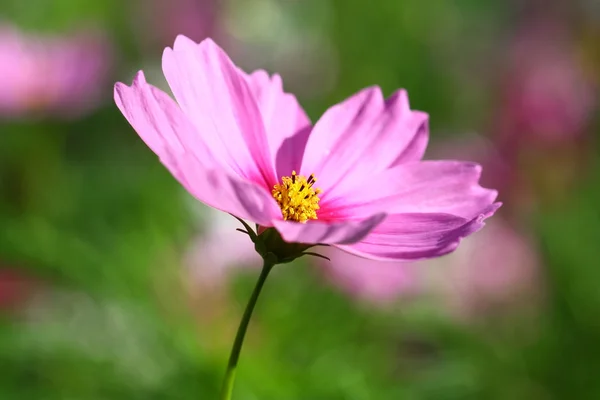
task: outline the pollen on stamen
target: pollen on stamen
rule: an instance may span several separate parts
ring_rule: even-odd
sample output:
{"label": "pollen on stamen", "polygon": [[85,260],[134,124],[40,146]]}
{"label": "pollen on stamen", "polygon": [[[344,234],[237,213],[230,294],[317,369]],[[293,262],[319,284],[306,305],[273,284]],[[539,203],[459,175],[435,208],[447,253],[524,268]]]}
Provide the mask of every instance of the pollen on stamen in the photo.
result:
{"label": "pollen on stamen", "polygon": [[307,180],[303,175],[298,175],[293,170],[291,176],[283,176],[280,183],[275,185],[271,193],[281,209],[284,220],[289,220],[304,223],[310,219],[317,219],[317,211],[320,208],[318,204],[320,200],[318,195],[321,193],[320,189],[314,189],[313,186],[316,182],[316,179],[312,173]]}

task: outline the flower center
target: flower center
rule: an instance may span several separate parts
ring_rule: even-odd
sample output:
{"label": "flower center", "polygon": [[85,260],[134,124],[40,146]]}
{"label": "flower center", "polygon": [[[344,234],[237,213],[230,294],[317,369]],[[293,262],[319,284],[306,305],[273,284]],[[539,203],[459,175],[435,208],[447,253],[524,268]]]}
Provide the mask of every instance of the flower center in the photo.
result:
{"label": "flower center", "polygon": [[272,191],[272,195],[277,202],[281,209],[284,220],[290,220],[303,223],[310,219],[317,219],[317,210],[320,208],[318,204],[320,199],[318,196],[320,189],[312,189],[316,179],[312,173],[307,180],[304,176],[298,175],[292,170],[292,175],[283,177],[280,184],[276,184]]}

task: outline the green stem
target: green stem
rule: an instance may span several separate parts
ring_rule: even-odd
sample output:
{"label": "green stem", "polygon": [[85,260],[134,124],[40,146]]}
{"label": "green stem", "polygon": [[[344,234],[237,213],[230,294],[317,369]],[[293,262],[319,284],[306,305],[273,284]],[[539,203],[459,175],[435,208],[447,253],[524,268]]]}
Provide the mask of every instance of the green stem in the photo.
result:
{"label": "green stem", "polygon": [[237,332],[230,355],[229,361],[223,382],[220,399],[223,400],[230,400],[232,394],[237,364],[249,322],[261,291],[268,276],[274,264],[266,260],[265,259],[260,275],[250,298],[248,302],[239,326]]}

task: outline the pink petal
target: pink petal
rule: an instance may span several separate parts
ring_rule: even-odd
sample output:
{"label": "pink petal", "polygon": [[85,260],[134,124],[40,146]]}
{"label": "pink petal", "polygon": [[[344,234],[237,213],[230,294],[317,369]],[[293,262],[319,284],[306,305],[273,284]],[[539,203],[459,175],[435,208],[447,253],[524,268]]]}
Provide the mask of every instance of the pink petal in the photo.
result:
{"label": "pink petal", "polygon": [[500,203],[496,203],[482,210],[480,214],[471,219],[445,214],[395,214],[390,216],[359,243],[337,247],[350,253],[370,259],[404,261],[438,257],[451,252],[456,249],[461,239],[481,229],[484,225],[484,219],[492,215],[500,207]]}
{"label": "pink petal", "polygon": [[367,235],[370,231],[384,220],[386,216],[384,213],[373,215],[364,219],[330,222],[315,220],[311,220],[306,223],[302,223],[280,220],[275,220],[272,222],[275,227],[280,233],[283,239],[288,242],[312,244],[345,244],[356,243]]}
{"label": "pink petal", "polygon": [[268,140],[273,165],[275,165],[277,177],[289,176],[293,170],[300,171],[302,157],[311,126],[311,122],[294,95],[283,92],[281,77],[276,74],[271,77],[263,70],[258,70],[247,76],[247,80],[256,100],[263,119]]}
{"label": "pink petal", "polygon": [[242,180],[236,177],[232,177],[218,170],[211,170],[206,168],[196,159],[186,154],[177,161],[187,183],[186,188],[197,199],[217,209],[264,226],[272,226],[272,220],[281,218],[281,211],[274,200],[270,193],[261,186],[251,182]]}
{"label": "pink petal", "polygon": [[384,211],[391,214],[406,213],[440,213],[451,214],[470,219],[482,210],[493,203],[497,196],[497,191],[483,188],[478,183],[481,173],[481,168],[478,164],[456,161],[426,161],[402,164],[371,177],[364,181],[356,183],[354,188],[345,193],[336,192],[336,198],[322,198],[319,218],[334,219],[365,216]]}
{"label": "pink petal", "polygon": [[302,173],[306,175],[313,173],[318,177],[318,184],[323,190],[323,198],[332,194],[335,187],[339,185],[339,190],[345,191],[356,182],[378,173],[393,165],[409,161],[419,160],[423,155],[428,139],[427,114],[410,110],[406,91],[400,90],[385,101],[379,87],[371,87],[361,91],[343,102],[329,109],[316,124],[308,140],[302,164]]}
{"label": "pink petal", "polygon": [[269,147],[260,111],[244,77],[222,49],[209,38],[198,44],[181,35],[176,38],[174,49],[166,48],[163,54],[163,72],[177,100],[183,111],[197,128],[198,134],[211,150],[216,158],[226,165],[239,176],[270,189],[277,180],[269,152]]}
{"label": "pink petal", "polygon": [[[159,89],[154,88],[146,82],[143,72],[139,71],[136,76],[131,87],[119,82],[114,86],[114,98],[118,107],[128,121],[152,151],[158,156],[161,161],[178,180],[182,181],[183,177],[176,164],[176,156],[186,152],[178,137],[178,133],[192,129],[188,121],[181,113],[174,102],[170,100],[171,105],[162,109],[155,95],[160,93]],[[196,151],[207,151],[202,147],[197,147]],[[207,154],[206,162],[210,160],[210,153]],[[168,105],[169,101],[163,102]]]}
{"label": "pink petal", "polygon": [[215,208],[261,224],[270,225],[269,221],[280,216],[280,211],[269,192],[256,184],[233,177],[220,169],[219,163],[214,160],[209,150],[202,141],[195,140],[198,136],[196,129],[173,100],[163,92],[146,83],[143,73],[139,72],[131,87],[120,83],[115,84],[115,100],[120,110],[145,142],[159,157],[161,161],[184,187],[199,200]]}

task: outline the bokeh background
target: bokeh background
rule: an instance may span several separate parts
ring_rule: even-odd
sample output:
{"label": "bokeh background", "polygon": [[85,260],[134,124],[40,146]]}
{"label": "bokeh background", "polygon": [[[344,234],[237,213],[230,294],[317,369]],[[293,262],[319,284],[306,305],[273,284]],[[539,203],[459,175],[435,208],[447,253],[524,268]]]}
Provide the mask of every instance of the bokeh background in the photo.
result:
{"label": "bokeh background", "polygon": [[504,206],[482,231],[465,240],[456,253],[436,260],[411,264],[376,264],[327,250],[331,264],[307,260],[276,267],[259,302],[243,351],[234,399],[336,399],[501,400],[600,399],[600,159],[598,151],[598,81],[600,70],[600,3],[595,0],[377,0],[127,0],[1,0],[0,5],[0,398],[10,400],[216,399],[233,335],[258,272],[259,260],[233,218],[212,211],[193,200],[164,169],[120,114],[111,98],[114,81],[130,82],[135,72],[143,68],[149,81],[166,89],[160,66],[161,52],[180,32],[198,41],[211,35],[244,70],[262,68],[282,74],[287,91],[296,93],[314,122],[325,109],[365,86],[377,84],[388,94],[400,87],[408,89],[412,107],[431,114],[431,139],[427,157],[475,160],[484,166],[483,184],[499,189]]}

